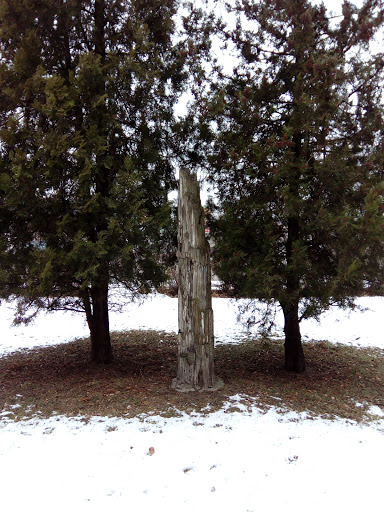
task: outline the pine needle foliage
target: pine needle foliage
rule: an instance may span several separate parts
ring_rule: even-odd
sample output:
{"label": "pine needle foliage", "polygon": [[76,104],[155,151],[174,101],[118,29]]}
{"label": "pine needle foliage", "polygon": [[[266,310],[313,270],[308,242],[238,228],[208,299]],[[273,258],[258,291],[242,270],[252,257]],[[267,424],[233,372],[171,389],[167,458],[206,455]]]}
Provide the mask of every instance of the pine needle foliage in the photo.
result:
{"label": "pine needle foliage", "polygon": [[[345,1],[340,16],[331,18],[323,4],[315,5],[306,0],[240,0],[231,10],[232,16],[237,16],[236,28],[225,31],[225,37],[232,45],[239,58],[231,76],[224,76],[212,86],[212,92],[202,114],[204,137],[211,145],[209,163],[211,180],[217,191],[217,202],[210,204],[212,233],[216,242],[214,256],[217,274],[234,295],[277,304],[282,308],[285,319],[285,368],[298,372],[305,371],[305,360],[301,344],[300,320],[316,317],[332,305],[353,306],[353,298],[372,285],[378,293],[382,291],[383,203],[383,55],[370,53],[371,43],[384,21],[380,2],[366,1],[361,9]],[[207,136],[207,118],[213,123]]]}
{"label": "pine needle foliage", "polygon": [[170,153],[174,105],[188,77],[186,70],[185,39],[175,40],[175,17],[178,7],[177,0],[0,0],[0,138],[0,200],[2,231],[0,251],[2,297],[19,297],[19,320],[30,318],[40,309],[68,309],[85,312],[91,333],[92,359],[106,363],[112,358],[108,317],[108,289],[112,283],[123,283],[131,294],[156,286],[165,279],[165,269],[160,257],[171,211],[166,195],[175,182]]}

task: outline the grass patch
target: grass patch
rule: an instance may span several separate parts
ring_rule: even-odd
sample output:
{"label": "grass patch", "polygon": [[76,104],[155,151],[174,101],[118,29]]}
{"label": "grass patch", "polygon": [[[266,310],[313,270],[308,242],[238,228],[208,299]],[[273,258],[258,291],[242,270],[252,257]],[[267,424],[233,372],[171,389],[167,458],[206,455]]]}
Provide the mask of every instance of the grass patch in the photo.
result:
{"label": "grass patch", "polygon": [[266,409],[273,405],[300,412],[307,411],[329,418],[337,416],[358,421],[373,419],[368,413],[369,406],[375,405],[384,408],[384,351],[380,349],[352,347],[321,342],[306,342],[304,347],[308,370],[302,375],[287,373],[283,368],[283,343],[279,340],[250,340],[238,345],[221,345],[216,348],[216,372],[225,382],[225,386],[216,393],[176,393],[170,386],[176,372],[177,348],[177,335],[154,331],[130,331],[112,334],[115,361],[108,365],[97,365],[89,362],[89,339],[82,339],[60,345],[16,352],[0,358],[0,406],[3,418],[18,420],[36,416],[47,417],[56,414],[71,416],[135,416],[154,413],[170,417],[180,415],[179,411],[208,413],[221,408],[230,396],[240,393],[252,398],[244,398],[244,402]]}

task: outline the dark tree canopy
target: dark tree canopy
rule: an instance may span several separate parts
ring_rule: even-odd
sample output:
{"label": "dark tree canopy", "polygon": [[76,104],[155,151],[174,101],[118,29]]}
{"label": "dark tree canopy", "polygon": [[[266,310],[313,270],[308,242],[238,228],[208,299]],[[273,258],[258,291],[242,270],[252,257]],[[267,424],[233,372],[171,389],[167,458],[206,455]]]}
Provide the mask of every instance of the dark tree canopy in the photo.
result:
{"label": "dark tree canopy", "polygon": [[159,254],[169,216],[168,191],[174,184],[174,173],[169,152],[174,105],[187,77],[185,66],[188,56],[184,49],[185,41],[173,42],[177,0],[66,0],[0,0],[0,210],[2,229],[0,244],[1,292],[3,297],[20,297],[20,316],[25,315],[29,308],[68,309],[85,311],[91,334],[92,358],[107,363],[111,358],[108,318],[108,288],[111,283],[122,283],[132,292],[159,284],[164,278],[164,269]]}
{"label": "dark tree canopy", "polygon": [[[381,54],[369,55],[369,43],[382,23],[382,15],[373,2],[368,1],[360,10],[345,1],[340,17],[330,20],[324,5],[316,6],[305,0],[263,0],[259,2],[241,0],[231,13],[238,16],[237,28],[226,35],[233,43],[240,60],[232,75],[223,78],[213,86],[210,101],[202,106],[202,136],[212,142],[209,169],[218,197],[212,221],[212,232],[216,242],[214,255],[216,271],[227,287],[238,297],[247,297],[280,304],[285,318],[285,365],[288,370],[303,371],[305,367],[299,323],[302,318],[316,317],[332,304],[349,305],[368,283],[382,286],[383,213],[383,59]],[[211,135],[207,136],[207,118],[212,120]]]}

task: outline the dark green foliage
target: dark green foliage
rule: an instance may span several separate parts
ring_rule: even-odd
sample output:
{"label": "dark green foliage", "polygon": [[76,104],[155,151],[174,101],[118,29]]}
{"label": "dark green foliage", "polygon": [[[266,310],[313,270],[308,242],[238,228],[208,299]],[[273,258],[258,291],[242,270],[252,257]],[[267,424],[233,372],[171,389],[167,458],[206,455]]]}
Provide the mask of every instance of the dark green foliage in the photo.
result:
{"label": "dark green foliage", "polygon": [[368,2],[360,11],[347,2],[343,7],[343,15],[331,22],[323,6],[314,6],[306,0],[266,0],[258,2],[243,0],[233,10],[239,16],[237,28],[229,34],[241,59],[232,76],[223,78],[213,89],[209,112],[216,125],[210,134],[213,150],[210,158],[211,178],[218,191],[218,204],[211,222],[216,244],[214,256],[217,274],[234,294],[279,304],[284,312],[286,341],[286,369],[298,371],[305,369],[299,325],[300,319],[316,317],[334,303],[343,306],[352,306],[354,296],[363,292],[365,286],[375,283],[376,291],[382,288],[383,210],[383,55],[370,56],[368,52],[370,40],[382,23],[382,15],[375,7],[375,2]]}
{"label": "dark green foliage", "polygon": [[31,305],[38,308],[85,310],[91,333],[93,359],[107,362],[111,357],[108,322],[108,286],[113,283],[122,283],[132,292],[149,288],[164,281],[164,263],[158,258],[170,213],[166,194],[174,184],[174,175],[169,152],[174,104],[186,79],[183,43],[173,43],[174,18],[179,3],[174,0],[133,0],[129,2],[110,0],[0,0],[0,44],[2,57],[0,64],[0,133],[1,139],[0,200],[2,231],[1,248],[1,295],[20,297],[20,316],[24,318]]}

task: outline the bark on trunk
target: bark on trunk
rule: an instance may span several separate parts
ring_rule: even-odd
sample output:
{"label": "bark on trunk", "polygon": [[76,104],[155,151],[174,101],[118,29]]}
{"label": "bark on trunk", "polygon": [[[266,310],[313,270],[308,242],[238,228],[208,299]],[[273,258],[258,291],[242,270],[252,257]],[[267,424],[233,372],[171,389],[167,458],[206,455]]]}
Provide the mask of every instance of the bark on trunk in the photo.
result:
{"label": "bark on trunk", "polygon": [[108,299],[108,288],[102,287],[92,288],[91,295],[91,301],[88,296],[85,301],[85,305],[87,321],[90,330],[91,342],[91,360],[97,363],[109,364],[112,360],[112,348],[110,339],[109,324]]}
{"label": "bark on trunk", "polygon": [[181,169],[180,174],[178,210],[179,214],[178,225],[178,261],[179,283],[178,301],[179,331],[178,359],[177,376],[173,383],[176,390],[181,391],[201,391],[216,390],[223,385],[222,381],[214,376],[214,345],[213,316],[211,292],[210,248],[205,236],[205,216],[200,200],[199,184],[195,175],[191,174],[187,169]]}
{"label": "bark on trunk", "polygon": [[[108,295],[108,283],[109,279],[108,260],[101,257],[99,261],[99,267],[98,274],[91,286],[88,297],[88,305],[86,304],[87,319],[91,335],[91,358],[94,362],[106,364],[112,361],[112,351],[109,328]],[[94,185],[96,191],[99,213],[96,220],[92,219],[93,214],[90,215],[90,240],[96,245],[100,238],[100,234],[107,231],[108,227],[107,217],[106,200],[109,196],[110,190],[110,169],[105,164],[107,156],[107,149],[98,147],[95,154],[96,165],[94,171],[95,181]],[[95,0],[94,7],[94,53],[99,56],[102,64],[105,62],[106,50],[105,38],[106,20],[105,14],[106,4],[105,0]],[[107,112],[106,104],[102,103],[95,107],[95,115],[99,137],[107,142],[108,132],[105,123]],[[96,96],[100,97],[105,94],[105,78],[102,72],[98,79],[93,85]]]}
{"label": "bark on trunk", "polygon": [[306,367],[305,362],[305,358],[302,346],[301,339],[300,326],[298,312],[298,302],[287,306],[283,306],[284,319],[285,323],[284,325],[285,339],[285,370],[292,371],[299,373],[304,372]]}

